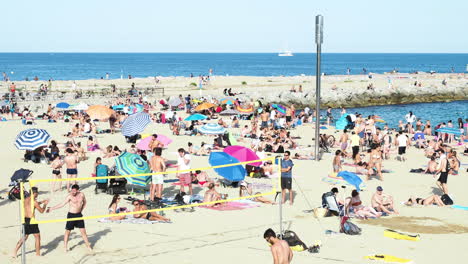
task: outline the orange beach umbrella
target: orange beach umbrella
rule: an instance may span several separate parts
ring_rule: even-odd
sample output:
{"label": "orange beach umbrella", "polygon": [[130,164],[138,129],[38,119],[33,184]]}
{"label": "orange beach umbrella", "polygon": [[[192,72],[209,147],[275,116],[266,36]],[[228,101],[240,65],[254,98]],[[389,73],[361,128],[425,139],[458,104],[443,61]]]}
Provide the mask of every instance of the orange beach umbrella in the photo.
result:
{"label": "orange beach umbrella", "polygon": [[92,105],[94,106],[90,106],[86,111],[86,112],[92,119],[96,119],[101,120],[108,119],[111,115],[115,113],[115,111],[103,105]]}

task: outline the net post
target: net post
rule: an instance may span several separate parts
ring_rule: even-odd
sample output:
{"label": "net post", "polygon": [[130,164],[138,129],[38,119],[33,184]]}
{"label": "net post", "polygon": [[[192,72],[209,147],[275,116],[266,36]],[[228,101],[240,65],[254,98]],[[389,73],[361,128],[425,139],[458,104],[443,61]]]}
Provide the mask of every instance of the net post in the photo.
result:
{"label": "net post", "polygon": [[21,238],[22,242],[21,255],[21,260],[22,264],[25,264],[26,262],[25,251],[25,225],[24,227],[25,219],[24,200],[25,199],[24,194],[24,183],[22,180],[20,183],[20,203],[19,207],[20,209],[21,229]]}
{"label": "net post", "polygon": [[278,164],[278,171],[279,175],[278,180],[277,194],[279,197],[279,203],[278,201],[279,207],[279,220],[280,236],[281,240],[283,238],[283,234],[282,211],[282,201],[283,197],[282,197],[281,178],[281,167],[282,169],[281,159],[280,157],[276,157]]}

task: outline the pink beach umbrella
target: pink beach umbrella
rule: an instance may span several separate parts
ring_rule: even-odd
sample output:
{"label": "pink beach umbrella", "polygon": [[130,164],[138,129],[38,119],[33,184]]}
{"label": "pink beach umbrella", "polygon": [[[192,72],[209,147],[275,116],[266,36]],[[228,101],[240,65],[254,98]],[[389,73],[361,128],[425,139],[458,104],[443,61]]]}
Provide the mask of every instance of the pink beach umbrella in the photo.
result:
{"label": "pink beach umbrella", "polygon": [[[140,140],[136,147],[141,150],[150,150],[148,146],[152,139],[152,136],[149,136],[145,138],[141,140]],[[163,146],[166,147],[170,144],[171,144],[173,140],[161,134],[157,134],[157,140],[158,140],[165,145]]]}
{"label": "pink beach umbrella", "polygon": [[[234,157],[240,161],[241,162],[243,162],[255,160],[259,160],[260,158],[251,149],[241,146],[229,146],[224,149],[224,152]],[[252,162],[254,163],[250,163],[247,165],[256,166],[261,166],[263,162]]]}

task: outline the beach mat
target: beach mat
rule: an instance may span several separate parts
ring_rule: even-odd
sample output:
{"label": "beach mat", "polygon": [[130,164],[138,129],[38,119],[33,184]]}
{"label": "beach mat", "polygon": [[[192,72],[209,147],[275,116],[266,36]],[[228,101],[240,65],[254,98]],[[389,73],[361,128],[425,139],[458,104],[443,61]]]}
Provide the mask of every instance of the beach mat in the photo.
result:
{"label": "beach mat", "polygon": [[158,221],[151,221],[146,219],[136,218],[126,218],[122,220],[119,220],[113,221],[108,218],[101,218],[97,220],[99,221],[97,222],[104,223],[116,223],[121,224],[119,223],[136,224],[147,224],[166,223],[170,223],[172,222]]}
{"label": "beach mat", "polygon": [[388,255],[370,255],[363,258],[370,260],[375,260],[386,263],[413,263],[412,260],[400,258],[394,256]]}
{"label": "beach mat", "polygon": [[387,237],[399,240],[418,241],[420,241],[420,236],[418,235],[412,235],[404,233],[389,229],[385,229],[387,230],[384,230],[384,236]]}
{"label": "beach mat", "polygon": [[219,205],[210,207],[208,206],[200,206],[200,207],[213,210],[220,211],[229,211],[242,210],[250,208],[258,207],[260,205],[251,203],[233,202],[228,202],[226,203],[222,203]]}
{"label": "beach mat", "polygon": [[464,210],[468,211],[468,206],[453,205],[450,207],[456,209]]}

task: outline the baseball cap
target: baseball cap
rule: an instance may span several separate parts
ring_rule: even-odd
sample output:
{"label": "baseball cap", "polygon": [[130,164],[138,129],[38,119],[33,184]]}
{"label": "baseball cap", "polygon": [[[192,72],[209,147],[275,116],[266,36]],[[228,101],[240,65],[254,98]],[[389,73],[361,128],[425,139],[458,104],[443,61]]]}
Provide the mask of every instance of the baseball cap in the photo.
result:
{"label": "baseball cap", "polygon": [[383,191],[383,188],[380,186],[378,186],[377,189],[377,191]]}

